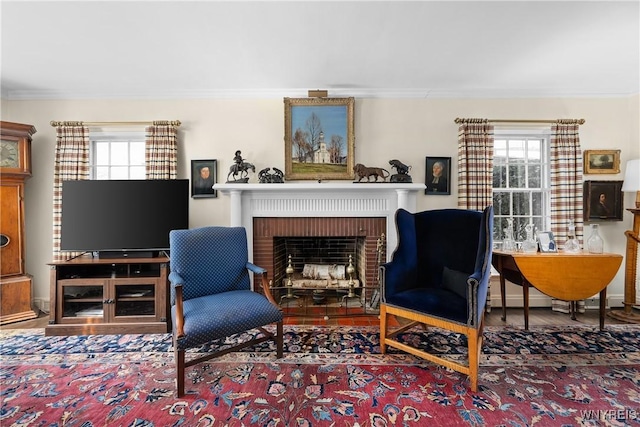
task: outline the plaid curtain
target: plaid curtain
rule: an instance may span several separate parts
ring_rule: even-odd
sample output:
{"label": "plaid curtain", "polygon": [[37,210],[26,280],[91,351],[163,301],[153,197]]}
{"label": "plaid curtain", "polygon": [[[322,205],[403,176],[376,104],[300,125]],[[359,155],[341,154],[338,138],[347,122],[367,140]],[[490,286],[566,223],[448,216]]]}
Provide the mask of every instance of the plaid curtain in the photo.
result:
{"label": "plaid curtain", "polygon": [[56,140],[54,166],[53,216],[53,261],[62,261],[80,254],[67,252],[63,256],[60,252],[60,247],[62,208],[62,182],[66,180],[85,180],[90,178],[89,165],[89,128],[82,126],[82,122],[64,122],[56,128]]}
{"label": "plaid curtain", "polygon": [[145,149],[146,179],[176,179],[177,175],[177,131],[175,123],[167,121],[154,121],[152,126],[146,128],[146,145]]}
{"label": "plaid curtain", "polygon": [[[493,204],[493,164],[494,126],[488,123],[488,119],[464,119],[458,130],[458,207],[462,209],[475,210],[482,210],[486,207]],[[491,296],[489,287],[485,309],[487,313],[491,311]]]}
{"label": "plaid curtain", "polygon": [[487,119],[465,119],[459,127],[458,138],[458,207],[463,209],[482,210],[486,207],[493,204],[493,159],[494,129],[493,125],[489,124]]}
{"label": "plaid curtain", "polygon": [[[552,127],[550,146],[550,172],[551,178],[550,187],[551,229],[559,247],[563,247],[567,239],[567,231],[569,223],[572,219],[576,227],[576,237],[582,246],[583,238],[583,202],[582,181],[583,177],[582,162],[582,154],[579,137],[579,125],[576,120],[559,120]],[[569,302],[553,299],[552,304],[552,309],[558,311],[569,312]],[[579,301],[578,308],[579,312],[584,312],[584,301]]]}

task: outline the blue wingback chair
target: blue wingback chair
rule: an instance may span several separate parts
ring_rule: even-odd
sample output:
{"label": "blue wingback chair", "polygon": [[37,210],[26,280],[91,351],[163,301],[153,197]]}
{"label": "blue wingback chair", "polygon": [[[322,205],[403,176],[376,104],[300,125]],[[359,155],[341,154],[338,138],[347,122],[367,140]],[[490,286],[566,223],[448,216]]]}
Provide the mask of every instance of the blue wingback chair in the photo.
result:
{"label": "blue wingback chair", "polygon": [[[381,280],[381,350],[384,354],[388,345],[468,375],[472,391],[477,391],[479,357],[482,345],[482,329],[490,276],[491,264],[493,211],[490,205],[482,212],[457,209],[447,209],[427,211],[412,214],[400,208],[396,213],[396,224],[398,235],[398,244],[391,261],[380,266]],[[442,328],[465,335],[468,343],[468,363],[451,361],[412,346],[399,340],[397,335],[418,324]],[[395,316],[411,321],[398,328],[389,327],[388,316]]]}
{"label": "blue wingback chair", "polygon": [[[174,230],[170,232],[170,273],[173,337],[176,366],[177,394],[179,398],[185,394],[185,368],[221,355],[271,339],[275,340],[277,347],[277,357],[281,358],[283,354],[283,315],[270,293],[265,270],[248,262],[247,236],[244,227],[203,227],[189,230]],[[185,361],[185,350],[256,328],[262,332],[257,337],[203,356]],[[256,282],[261,284],[265,295],[252,291],[248,272],[253,272]],[[266,330],[263,326],[276,323],[275,333]]]}

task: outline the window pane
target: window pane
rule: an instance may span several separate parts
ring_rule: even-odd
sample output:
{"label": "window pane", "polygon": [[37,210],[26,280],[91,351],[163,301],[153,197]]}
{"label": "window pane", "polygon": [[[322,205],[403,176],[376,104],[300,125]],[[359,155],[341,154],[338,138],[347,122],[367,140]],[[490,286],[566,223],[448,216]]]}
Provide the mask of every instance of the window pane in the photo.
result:
{"label": "window pane", "polygon": [[498,166],[494,165],[493,174],[493,188],[507,188],[506,175],[506,166]]}
{"label": "window pane", "polygon": [[109,165],[109,146],[108,142],[95,142],[95,157],[96,165]]}
{"label": "window pane", "polygon": [[111,165],[127,165],[129,160],[128,151],[128,142],[111,142],[111,156],[110,161]]}
{"label": "window pane", "polygon": [[540,217],[535,217],[534,216],[533,221],[535,228],[534,232],[535,231],[544,231],[543,224],[543,219]]}
{"label": "window pane", "polygon": [[515,165],[509,165],[509,188],[526,188],[526,174],[525,172],[526,168],[524,164],[519,164]]}
{"label": "window pane", "polygon": [[507,145],[507,141],[505,140],[501,140],[495,139],[494,142],[494,157],[497,158],[506,158],[507,154],[507,150],[506,149]]}
{"label": "window pane", "polygon": [[505,238],[505,233],[504,231],[508,224],[507,222],[507,218],[503,217],[495,217],[494,220],[494,236],[497,240],[501,240]]}
{"label": "window pane", "polygon": [[530,219],[527,217],[514,217],[514,239],[517,241],[523,241],[526,237],[526,226],[530,223]]}
{"label": "window pane", "polygon": [[529,215],[529,193],[517,192],[513,194],[513,215]]}
{"label": "window pane", "polygon": [[132,142],[130,145],[130,165],[145,165],[145,142]]}
{"label": "window pane", "polygon": [[541,153],[542,141],[540,140],[529,140],[528,143],[528,157],[530,161],[535,160],[540,161],[541,159]]}
{"label": "window pane", "polygon": [[527,167],[528,171],[528,188],[541,188],[542,183],[541,182],[541,165],[532,164]]}
{"label": "window pane", "polygon": [[510,160],[517,159],[525,159],[525,140],[509,140],[509,156]]}
{"label": "window pane", "polygon": [[494,210],[494,215],[510,215],[510,210],[509,208],[510,204],[510,197],[509,193],[504,193],[494,192],[493,198]]}
{"label": "window pane", "polygon": [[109,179],[109,167],[105,166],[95,167],[95,175],[94,179],[101,180],[105,180]]}
{"label": "window pane", "polygon": [[143,166],[132,166],[130,169],[130,179],[146,179],[145,167]]}
{"label": "window pane", "polygon": [[116,166],[111,168],[111,169],[110,179],[128,179],[128,169],[130,169],[126,166]]}
{"label": "window pane", "polygon": [[532,200],[532,214],[537,216],[541,216],[543,213],[542,207],[543,203],[543,196],[541,192],[534,192],[531,194]]}

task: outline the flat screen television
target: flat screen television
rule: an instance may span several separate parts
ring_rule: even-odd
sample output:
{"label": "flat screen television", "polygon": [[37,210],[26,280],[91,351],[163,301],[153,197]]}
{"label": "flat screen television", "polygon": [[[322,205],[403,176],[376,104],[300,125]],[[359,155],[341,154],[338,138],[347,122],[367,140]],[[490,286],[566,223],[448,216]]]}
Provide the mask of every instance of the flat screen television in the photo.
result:
{"label": "flat screen television", "polygon": [[149,257],[157,256],[158,252],[169,249],[169,231],[175,229],[186,229],[189,225],[189,182],[186,178],[174,180],[97,180],[63,181],[62,189],[61,251],[96,252],[100,258]]}

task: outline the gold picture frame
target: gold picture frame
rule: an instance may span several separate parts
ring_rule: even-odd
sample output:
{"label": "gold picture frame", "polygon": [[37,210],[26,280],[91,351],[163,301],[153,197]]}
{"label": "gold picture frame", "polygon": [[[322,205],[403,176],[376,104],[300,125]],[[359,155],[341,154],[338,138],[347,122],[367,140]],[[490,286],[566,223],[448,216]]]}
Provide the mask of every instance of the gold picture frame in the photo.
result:
{"label": "gold picture frame", "polygon": [[290,180],[342,180],[353,179],[355,137],[354,132],[354,97],[347,98],[284,98],[285,114],[285,179]]}
{"label": "gold picture frame", "polygon": [[584,165],[583,169],[585,174],[615,174],[620,173],[620,150],[584,150]]}

